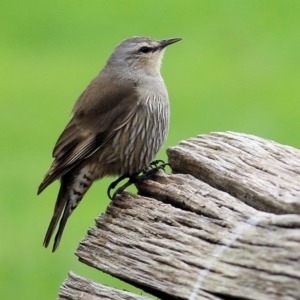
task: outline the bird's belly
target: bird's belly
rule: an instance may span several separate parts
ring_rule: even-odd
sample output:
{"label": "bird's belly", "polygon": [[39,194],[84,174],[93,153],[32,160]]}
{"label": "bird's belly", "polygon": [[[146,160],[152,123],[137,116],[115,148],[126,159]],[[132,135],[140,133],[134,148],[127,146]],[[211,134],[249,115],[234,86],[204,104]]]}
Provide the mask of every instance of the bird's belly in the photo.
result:
{"label": "bird's belly", "polygon": [[98,164],[106,167],[105,175],[121,176],[122,174],[131,175],[147,167],[156,155],[166,139],[169,127],[169,106],[168,102],[155,102],[153,103],[145,103],[148,105],[141,105],[130,121],[123,127],[119,129],[111,140],[106,145],[104,149],[100,150],[99,156],[100,164]]}

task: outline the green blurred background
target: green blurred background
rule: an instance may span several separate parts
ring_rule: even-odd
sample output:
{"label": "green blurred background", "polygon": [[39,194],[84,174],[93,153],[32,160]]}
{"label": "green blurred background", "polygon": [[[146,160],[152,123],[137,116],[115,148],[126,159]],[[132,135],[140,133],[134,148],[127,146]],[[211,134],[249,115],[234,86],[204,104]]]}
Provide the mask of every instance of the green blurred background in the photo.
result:
{"label": "green blurred background", "polygon": [[140,293],[141,291],[79,263],[73,253],[89,227],[94,225],[94,218],[104,211],[109,202],[105,192],[111,179],[101,181],[93,186],[69,221],[58,252],[53,254],[41,246],[51,216],[59,184],[55,183],[37,198],[37,187],[52,161],[51,152],[58,136],[68,121],[74,102],[92,78],[97,74],[116,45],[125,38],[136,35],[144,35],[159,39],[180,36],[183,40],[167,49],[162,68],[162,73],[169,91],[172,112],[169,137],[158,158],[166,159],[165,147],[176,145],[180,140],[204,133],[227,130],[248,133],[300,148],[300,100],[300,1],[277,0],[237,1],[89,1],[14,1],[2,0],[0,6],[0,32],[1,82],[0,91],[1,153],[0,217],[1,227],[0,266],[0,283],[1,299],[55,299],[60,285],[66,277],[69,270],[102,283]]}

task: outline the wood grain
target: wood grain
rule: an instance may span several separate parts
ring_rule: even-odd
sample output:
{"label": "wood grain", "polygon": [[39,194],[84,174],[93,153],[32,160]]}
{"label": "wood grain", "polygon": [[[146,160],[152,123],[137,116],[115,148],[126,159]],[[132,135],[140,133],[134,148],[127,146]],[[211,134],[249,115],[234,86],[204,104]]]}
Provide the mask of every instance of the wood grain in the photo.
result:
{"label": "wood grain", "polygon": [[72,300],[77,299],[94,300],[98,299],[113,300],[149,300],[149,298],[142,296],[136,295],[126,291],[122,291],[100,284],[93,281],[80,276],[72,272],[69,272],[69,277],[63,284],[60,290],[59,295],[59,300]]}
{"label": "wood grain", "polygon": [[[204,135],[182,142],[177,146],[168,149],[169,162],[175,174],[157,173],[152,180],[147,180],[137,185],[139,196],[125,192],[114,199],[103,214],[96,219],[96,227],[91,227],[75,253],[81,262],[128,282],[162,299],[300,299],[300,188],[300,152],[293,148],[248,135],[233,133],[216,133],[209,135]],[[60,299],[87,299],[77,297]],[[94,299],[107,299],[97,297],[96,293]]]}

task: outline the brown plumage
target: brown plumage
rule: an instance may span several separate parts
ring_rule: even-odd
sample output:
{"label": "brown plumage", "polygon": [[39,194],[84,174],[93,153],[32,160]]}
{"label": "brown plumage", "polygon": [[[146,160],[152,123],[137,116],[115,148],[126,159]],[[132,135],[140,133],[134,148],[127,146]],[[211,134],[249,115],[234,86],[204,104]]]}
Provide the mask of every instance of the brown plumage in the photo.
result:
{"label": "brown plumage", "polygon": [[164,50],[166,46],[181,39],[171,39],[158,41],[143,37],[134,37],[124,41],[115,49],[104,68],[90,84],[78,99],[73,109],[73,117],[60,136],[53,150],[54,161],[39,187],[38,194],[54,181],[60,179],[61,183],[52,218],[45,237],[44,246],[47,247],[60,218],[59,228],[54,241],[53,252],[57,249],[68,218],[81,200],[94,181],[105,176],[119,176],[136,174],[148,166],[159,150],[167,135],[169,124],[169,102],[166,88],[160,74],[160,65]]}

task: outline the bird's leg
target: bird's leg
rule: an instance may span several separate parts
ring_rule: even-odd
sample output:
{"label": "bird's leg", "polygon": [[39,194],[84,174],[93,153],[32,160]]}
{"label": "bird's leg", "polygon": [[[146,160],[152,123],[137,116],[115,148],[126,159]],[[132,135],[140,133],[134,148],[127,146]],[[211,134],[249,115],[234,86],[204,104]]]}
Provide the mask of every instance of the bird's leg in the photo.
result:
{"label": "bird's leg", "polygon": [[154,170],[153,172],[155,173],[156,171],[161,170],[165,171],[165,167],[168,166],[169,166],[169,164],[164,162],[163,160],[155,160],[151,162],[148,168],[143,170],[143,173],[145,173],[150,170]]}
{"label": "bird's leg", "polygon": [[123,185],[116,190],[113,195],[111,199],[110,194],[109,196],[111,200],[113,200],[117,194],[121,194],[125,189],[134,183],[133,178],[134,177],[132,177],[127,176],[127,178],[129,177],[129,180]]}
{"label": "bird's leg", "polygon": [[115,192],[113,196],[112,198],[110,194],[110,193],[112,189],[116,189],[115,188],[119,183],[120,182],[124,179],[127,178],[129,178],[129,175],[123,175],[121,176],[116,180],[111,183],[108,188],[107,193],[108,197],[112,200],[115,195]]}
{"label": "bird's leg", "polygon": [[159,164],[164,164],[166,163],[162,160],[156,160],[152,161],[149,165],[149,167],[153,168],[154,167],[158,167]]}
{"label": "bird's leg", "polygon": [[[140,182],[147,179],[151,179],[156,172],[160,170],[165,171],[165,167],[168,166],[169,166],[169,164],[164,162],[161,160],[157,161],[155,161],[151,162],[149,167],[144,169],[142,172],[142,175],[140,175],[135,178],[135,182]],[[161,163],[160,165],[158,164]]]}
{"label": "bird's leg", "polygon": [[[170,165],[162,160],[156,160],[152,162],[151,162],[149,166],[141,171],[132,175],[124,175],[120,176],[117,180],[113,181],[109,186],[107,192],[108,197],[112,200],[114,199],[116,195],[122,193],[126,188],[135,183],[142,182],[142,181],[147,179],[151,179],[156,172],[160,170],[161,170],[165,171],[165,167]],[[116,187],[124,178],[129,178],[129,179],[125,184],[120,187],[114,192],[113,196],[111,196],[111,190],[116,188]]]}

